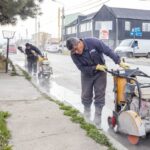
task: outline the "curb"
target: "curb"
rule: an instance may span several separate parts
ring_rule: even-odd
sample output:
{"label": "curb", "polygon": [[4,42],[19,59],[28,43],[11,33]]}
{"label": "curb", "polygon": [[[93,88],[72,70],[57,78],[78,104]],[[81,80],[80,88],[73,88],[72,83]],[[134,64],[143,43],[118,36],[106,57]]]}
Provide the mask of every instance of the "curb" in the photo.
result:
{"label": "curb", "polygon": [[[117,150],[128,150],[126,147],[119,142],[106,132],[102,131],[100,132],[103,133],[110,141]],[[38,91],[38,93],[39,91],[41,95],[42,94],[46,99],[50,100],[51,98],[51,101],[53,97],[54,99],[56,98],[52,96],[52,97],[45,92],[44,92],[32,81],[32,77],[31,76],[31,80],[30,80],[26,78]],[[21,71],[27,72],[25,73],[28,74],[30,76],[28,73],[23,67],[16,65],[18,67],[17,72],[19,68]],[[62,102],[65,104],[69,105],[74,108],[75,107],[70,104],[71,103],[66,102],[68,103]]]}

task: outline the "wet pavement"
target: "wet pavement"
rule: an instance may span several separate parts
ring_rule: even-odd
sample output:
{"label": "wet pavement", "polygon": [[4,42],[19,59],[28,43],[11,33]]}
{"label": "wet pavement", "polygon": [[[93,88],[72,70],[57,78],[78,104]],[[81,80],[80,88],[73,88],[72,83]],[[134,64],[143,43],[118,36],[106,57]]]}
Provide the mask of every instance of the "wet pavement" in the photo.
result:
{"label": "wet pavement", "polygon": [[[53,54],[48,54],[48,57],[53,68],[53,73],[55,73],[51,76],[50,80],[45,79],[47,80],[41,79],[39,80],[35,77],[33,77],[33,81],[39,86],[39,88],[54,98],[55,98],[61,101],[66,102],[70,104],[79,110],[83,113],[83,107],[81,103],[80,96],[81,91],[80,78],[80,73],[72,62],[71,58],[68,56]],[[136,146],[131,145],[128,141],[126,135],[118,134],[114,133],[113,131],[109,129],[107,122],[107,117],[111,115],[114,106],[113,101],[114,101],[112,89],[113,89],[113,80],[110,74],[108,74],[107,82],[106,97],[106,104],[103,110],[102,117],[103,123],[102,121],[102,126],[103,130],[111,136],[118,141],[128,149],[135,150],[133,149],[140,150],[148,150],[150,145],[150,138],[145,139],[143,140]],[[22,67],[24,67],[24,57],[21,53],[17,55],[11,56],[13,62],[21,66]],[[150,70],[148,65],[142,65],[142,63],[138,63],[136,64],[134,60],[132,64],[131,65],[132,68],[137,68],[138,66],[141,70],[150,75]],[[107,59],[107,66],[110,68],[117,68],[117,64],[116,66],[109,58],[105,58]],[[92,115],[91,120],[93,120],[94,112],[94,106],[92,106]],[[126,61],[131,63],[131,59],[130,61]]]}

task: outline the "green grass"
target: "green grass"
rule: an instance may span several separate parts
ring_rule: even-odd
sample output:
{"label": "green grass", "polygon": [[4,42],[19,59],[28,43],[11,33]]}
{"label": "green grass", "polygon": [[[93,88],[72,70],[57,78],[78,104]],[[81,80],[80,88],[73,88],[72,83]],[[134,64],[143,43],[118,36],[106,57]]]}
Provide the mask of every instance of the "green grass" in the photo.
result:
{"label": "green grass", "polygon": [[114,148],[112,144],[106,136],[106,135],[102,133],[103,132],[99,130],[92,124],[87,123],[82,116],[79,111],[75,109],[70,106],[68,106],[61,102],[53,100],[54,102],[58,104],[60,109],[64,110],[64,115],[69,116],[72,122],[74,122],[80,124],[80,127],[86,131],[87,136],[88,136],[98,143],[102,145],[106,145],[104,146],[108,147],[108,150],[116,150],[116,148]]}
{"label": "green grass", "polygon": [[11,115],[7,112],[4,112],[0,111],[0,150],[11,150],[11,146],[8,145],[8,141],[11,135],[10,136],[10,132],[7,128],[6,119]]}
{"label": "green grass", "polygon": [[25,78],[30,81],[31,79],[31,75],[30,77],[29,73],[24,70],[19,66],[18,67],[22,72]]}

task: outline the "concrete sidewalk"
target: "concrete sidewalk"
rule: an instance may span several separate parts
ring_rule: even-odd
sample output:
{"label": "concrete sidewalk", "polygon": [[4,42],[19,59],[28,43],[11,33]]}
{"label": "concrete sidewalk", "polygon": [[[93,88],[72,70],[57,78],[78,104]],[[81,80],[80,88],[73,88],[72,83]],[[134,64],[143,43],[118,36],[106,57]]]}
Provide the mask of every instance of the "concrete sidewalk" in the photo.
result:
{"label": "concrete sidewalk", "polygon": [[78,124],[75,124],[70,121],[69,117],[64,116],[63,113],[56,104],[50,101],[45,99],[32,85],[32,84],[23,77],[17,76],[11,76],[4,74],[0,74],[0,111],[7,111],[11,113],[11,117],[8,120],[8,127],[10,130],[12,135],[12,139],[10,140],[10,144],[13,145],[13,150],[106,150],[107,148],[98,144],[90,138],[86,136],[85,131],[80,128]]}

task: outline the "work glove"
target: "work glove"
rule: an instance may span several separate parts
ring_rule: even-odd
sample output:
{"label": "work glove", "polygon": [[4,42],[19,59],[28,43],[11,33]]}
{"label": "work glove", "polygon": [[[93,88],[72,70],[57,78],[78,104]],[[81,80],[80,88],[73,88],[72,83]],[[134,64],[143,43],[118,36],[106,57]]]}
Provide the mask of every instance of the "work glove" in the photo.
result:
{"label": "work glove", "polygon": [[129,65],[121,60],[121,61],[119,65],[121,67],[124,69],[129,69]]}
{"label": "work glove", "polygon": [[32,55],[33,54],[36,54],[35,51],[31,50]]}
{"label": "work glove", "polygon": [[108,68],[104,65],[97,64],[99,65],[96,66],[96,70],[99,71],[104,71],[104,73],[107,69]]}
{"label": "work glove", "polygon": [[44,57],[38,56],[38,62],[42,62],[44,59]]}
{"label": "work glove", "polygon": [[34,56],[38,56],[36,52],[33,50],[31,50],[31,52]]}

